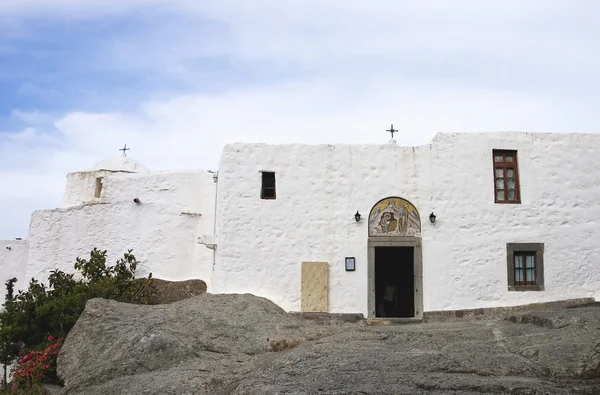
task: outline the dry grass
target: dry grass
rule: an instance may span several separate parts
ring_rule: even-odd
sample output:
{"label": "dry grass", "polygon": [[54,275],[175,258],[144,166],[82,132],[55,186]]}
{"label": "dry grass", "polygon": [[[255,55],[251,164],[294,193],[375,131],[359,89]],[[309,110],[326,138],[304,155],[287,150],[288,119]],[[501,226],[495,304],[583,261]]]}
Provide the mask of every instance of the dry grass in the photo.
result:
{"label": "dry grass", "polygon": [[9,389],[5,390],[0,389],[0,395],[46,395],[47,392],[46,392],[45,388],[41,385],[36,385],[26,390],[20,390],[14,391]]}
{"label": "dry grass", "polygon": [[300,341],[295,339],[288,339],[282,338],[280,339],[273,339],[269,340],[269,350],[273,352],[277,352],[286,350],[294,348],[299,344],[300,344]]}

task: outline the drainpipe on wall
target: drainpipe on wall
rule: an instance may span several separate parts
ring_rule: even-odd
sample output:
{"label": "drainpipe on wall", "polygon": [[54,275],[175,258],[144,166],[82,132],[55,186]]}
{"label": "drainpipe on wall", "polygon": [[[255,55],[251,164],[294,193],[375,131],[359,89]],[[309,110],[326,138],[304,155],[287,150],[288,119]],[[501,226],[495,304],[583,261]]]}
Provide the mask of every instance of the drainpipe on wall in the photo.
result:
{"label": "drainpipe on wall", "polygon": [[[213,174],[213,179],[215,186],[215,192],[213,222],[213,237],[217,238],[216,237],[216,233],[217,211],[217,207],[218,185],[218,171],[214,173]],[[213,271],[216,264],[216,244],[213,250]]]}

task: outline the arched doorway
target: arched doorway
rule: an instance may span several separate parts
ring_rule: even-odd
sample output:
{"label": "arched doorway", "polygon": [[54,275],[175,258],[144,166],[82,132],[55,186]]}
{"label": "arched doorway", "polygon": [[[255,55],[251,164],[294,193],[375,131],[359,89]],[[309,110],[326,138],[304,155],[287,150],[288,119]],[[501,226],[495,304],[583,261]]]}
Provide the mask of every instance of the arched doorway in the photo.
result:
{"label": "arched doorway", "polygon": [[418,211],[412,203],[400,197],[388,197],[375,204],[369,213],[368,236],[368,246],[369,318],[386,318],[419,319],[423,318],[422,265],[421,222]]}

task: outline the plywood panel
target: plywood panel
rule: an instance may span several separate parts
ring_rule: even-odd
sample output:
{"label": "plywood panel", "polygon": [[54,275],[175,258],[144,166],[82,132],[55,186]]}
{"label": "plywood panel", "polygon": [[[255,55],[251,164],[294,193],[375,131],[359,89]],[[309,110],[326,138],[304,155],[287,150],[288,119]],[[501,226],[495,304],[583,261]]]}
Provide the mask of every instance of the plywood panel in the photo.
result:
{"label": "plywood panel", "polygon": [[302,262],[301,277],[301,310],[304,312],[328,312],[328,262]]}

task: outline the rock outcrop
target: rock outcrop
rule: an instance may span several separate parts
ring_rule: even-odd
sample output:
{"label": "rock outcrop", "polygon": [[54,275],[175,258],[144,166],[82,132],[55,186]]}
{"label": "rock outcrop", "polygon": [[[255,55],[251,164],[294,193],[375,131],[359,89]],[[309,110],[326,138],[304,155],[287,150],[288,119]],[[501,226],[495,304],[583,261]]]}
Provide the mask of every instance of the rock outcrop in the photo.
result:
{"label": "rock outcrop", "polygon": [[153,291],[151,296],[147,302],[152,305],[172,303],[196,296],[206,293],[207,287],[206,283],[202,280],[198,279],[179,281],[170,281],[159,279],[153,279],[152,282]]}
{"label": "rock outcrop", "polygon": [[[140,385],[128,392],[166,394],[198,393],[196,388],[232,382],[253,371],[254,356],[270,352],[273,348],[282,349],[281,344],[287,342],[289,347],[333,333],[338,330],[335,324],[319,325],[289,314],[268,300],[251,295],[218,295],[206,294],[174,303],[154,306],[128,304],[102,299],[92,299],[67,337],[59,355],[58,374],[64,380],[67,393],[81,391],[87,394],[118,394],[122,385],[127,388],[132,380],[140,379]],[[193,392],[186,392],[188,388],[194,388]]]}
{"label": "rock outcrop", "polygon": [[250,295],[214,295],[207,294],[166,305],[152,306],[132,305],[97,299],[89,301],[83,314],[68,336],[59,356],[58,371],[65,384],[62,394],[439,394],[600,394],[600,308],[594,306],[517,314],[500,319],[465,320],[460,322],[381,326],[367,326],[362,322],[348,323],[341,319],[309,320],[299,315],[288,314],[268,300]]}

